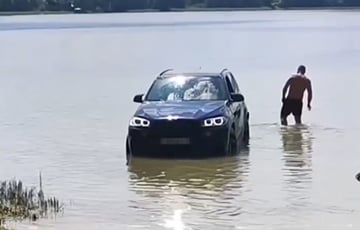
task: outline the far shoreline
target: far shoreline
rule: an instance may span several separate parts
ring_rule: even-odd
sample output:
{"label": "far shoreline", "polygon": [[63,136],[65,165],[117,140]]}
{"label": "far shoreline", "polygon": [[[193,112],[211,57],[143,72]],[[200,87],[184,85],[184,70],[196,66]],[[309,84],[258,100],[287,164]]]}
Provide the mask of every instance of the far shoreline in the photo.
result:
{"label": "far shoreline", "polygon": [[97,12],[93,11],[85,12],[63,11],[8,11],[0,12],[0,16],[18,16],[25,15],[23,16],[30,15],[55,15],[78,14],[109,14],[120,13],[118,14],[125,13],[160,13],[183,12],[232,12],[249,11],[247,12],[254,11],[320,11],[324,10],[324,11],[328,10],[341,11],[355,11],[360,10],[360,6],[356,7],[299,7],[277,8],[265,7],[243,8],[209,8],[191,7],[183,9],[179,9],[175,8],[167,11],[162,11],[155,9],[145,9],[133,10],[114,12],[107,12],[101,11]]}

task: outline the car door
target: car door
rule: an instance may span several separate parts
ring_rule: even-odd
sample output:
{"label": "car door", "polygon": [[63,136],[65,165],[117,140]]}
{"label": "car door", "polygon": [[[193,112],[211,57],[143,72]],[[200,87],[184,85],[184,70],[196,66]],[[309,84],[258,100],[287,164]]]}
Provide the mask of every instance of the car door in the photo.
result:
{"label": "car door", "polygon": [[[236,102],[235,104],[234,102],[235,109],[234,107],[235,111],[236,117],[235,115],[236,123],[236,128],[238,138],[241,134],[242,134],[244,113],[243,107],[244,109],[243,103],[245,102]],[[240,92],[240,90],[236,80],[231,72],[227,74],[228,75],[231,82],[232,88],[233,86],[234,93],[239,94]]]}
{"label": "car door", "polygon": [[[239,111],[240,106],[239,102],[231,102],[229,105],[231,112],[232,113],[235,125],[235,130],[237,138],[239,134],[239,121],[241,113],[240,109]],[[238,93],[238,88],[233,83],[232,77],[230,74],[226,74],[225,78],[228,89],[230,93]]]}

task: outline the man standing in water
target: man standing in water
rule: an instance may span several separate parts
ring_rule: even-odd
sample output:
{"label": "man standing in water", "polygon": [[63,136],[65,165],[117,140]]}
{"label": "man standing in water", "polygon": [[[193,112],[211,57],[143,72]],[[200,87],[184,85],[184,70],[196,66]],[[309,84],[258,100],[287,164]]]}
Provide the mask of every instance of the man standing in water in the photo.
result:
{"label": "man standing in water", "polygon": [[[289,78],[283,88],[282,95],[282,100],[283,104],[281,110],[281,125],[287,125],[287,117],[292,113],[295,118],[296,125],[302,123],[301,119],[303,103],[303,96],[306,89],[308,94],[307,101],[307,106],[310,112],[311,108],[312,94],[312,89],[311,80],[305,76],[306,69],[304,65],[299,65],[298,69],[296,74]],[[286,95],[289,87],[289,92],[286,98]]]}

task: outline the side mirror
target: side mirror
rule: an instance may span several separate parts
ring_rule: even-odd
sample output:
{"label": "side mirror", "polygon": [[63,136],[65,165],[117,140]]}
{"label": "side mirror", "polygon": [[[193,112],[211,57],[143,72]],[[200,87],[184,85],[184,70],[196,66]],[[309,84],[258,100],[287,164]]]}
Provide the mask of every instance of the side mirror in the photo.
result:
{"label": "side mirror", "polygon": [[143,94],[137,94],[139,95],[135,95],[133,99],[134,102],[137,103],[142,103],[143,101]]}
{"label": "side mirror", "polygon": [[241,94],[233,94],[235,93],[231,94],[231,98],[233,102],[243,102],[245,100],[243,95]]}

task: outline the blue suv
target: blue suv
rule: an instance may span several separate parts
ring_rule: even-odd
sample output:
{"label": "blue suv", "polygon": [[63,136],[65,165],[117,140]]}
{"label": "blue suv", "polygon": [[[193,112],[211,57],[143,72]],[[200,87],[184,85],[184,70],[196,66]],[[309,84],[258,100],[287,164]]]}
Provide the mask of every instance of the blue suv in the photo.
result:
{"label": "blue suv", "polygon": [[243,96],[240,91],[237,81],[229,70],[225,69],[218,73],[176,73],[171,70],[165,70],[155,79],[146,94],[135,95],[133,101],[140,104],[133,117],[130,119],[126,141],[127,160],[130,156],[151,157],[167,157],[185,158],[208,157],[238,153],[240,147],[249,143],[249,113]]}

